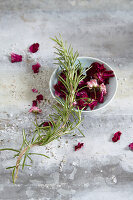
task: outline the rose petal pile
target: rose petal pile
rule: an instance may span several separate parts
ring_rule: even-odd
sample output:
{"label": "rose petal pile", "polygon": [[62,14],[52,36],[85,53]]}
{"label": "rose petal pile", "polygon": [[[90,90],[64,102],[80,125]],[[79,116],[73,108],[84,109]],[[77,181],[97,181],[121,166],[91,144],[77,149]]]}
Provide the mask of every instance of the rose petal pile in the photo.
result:
{"label": "rose petal pile", "polygon": [[[74,107],[77,108],[86,110],[89,106],[92,111],[98,104],[99,103],[103,103],[104,101],[104,97],[107,93],[106,83],[107,84],[109,84],[109,78],[114,77],[114,74],[112,70],[107,70],[104,66],[104,65],[97,62],[95,62],[91,64],[91,65],[88,69],[85,77],[83,74],[84,78],[81,82],[80,80],[75,97],[75,100],[73,104]],[[55,95],[65,100],[66,96],[66,95],[68,92],[61,80],[59,77],[57,84],[54,85],[55,93]],[[65,70],[59,75],[65,80],[66,80]]]}

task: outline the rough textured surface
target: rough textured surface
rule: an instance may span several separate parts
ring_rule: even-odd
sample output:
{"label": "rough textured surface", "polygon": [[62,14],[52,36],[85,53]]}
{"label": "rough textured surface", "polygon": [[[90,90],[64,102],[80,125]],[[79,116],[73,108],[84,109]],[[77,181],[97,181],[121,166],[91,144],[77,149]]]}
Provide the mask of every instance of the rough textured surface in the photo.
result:
{"label": "rough textured surface", "polygon": [[[118,90],[115,99],[111,102],[109,106],[99,112],[95,112],[84,116],[84,121],[81,127],[86,136],[85,138],[72,136],[66,137],[47,146],[46,148],[42,147],[34,148],[33,150],[41,153],[45,153],[52,158],[48,159],[33,156],[34,162],[32,168],[25,168],[23,173],[20,171],[18,180],[15,186],[12,184],[11,175],[11,171],[4,168],[14,165],[13,152],[0,152],[0,200],[33,200],[37,199],[42,200],[50,200],[54,199],[59,200],[102,200],[107,199],[111,200],[115,199],[128,200],[132,200],[133,182],[133,152],[128,150],[128,144],[133,142],[133,103],[132,99],[133,95],[133,63],[132,59],[133,55],[133,0],[118,0],[114,1],[96,0],[31,0],[27,1],[7,0],[0,0],[0,98],[0,148],[9,147],[18,147],[22,142],[21,131],[24,127],[27,132],[33,128],[32,121],[34,118],[28,111],[35,94],[32,93],[31,88],[35,87],[43,93],[46,99],[43,103],[43,113],[39,120],[47,118],[48,114],[52,111],[51,104],[55,103],[51,97],[48,86],[49,79],[55,67],[53,64],[53,42],[48,38],[61,32],[65,39],[72,43],[75,49],[79,50],[80,56],[91,56],[99,58],[109,63],[116,72],[118,79]],[[10,52],[19,53],[23,55],[23,62],[12,64],[9,59]],[[26,51],[28,46],[35,42],[40,42],[40,49],[36,54],[32,55]],[[39,61],[42,66],[41,71],[38,75],[33,75],[31,68],[32,63]],[[123,133],[120,141],[114,144],[111,141],[112,134],[119,130]],[[84,147],[80,151],[74,152],[74,146],[79,142],[84,142]]]}

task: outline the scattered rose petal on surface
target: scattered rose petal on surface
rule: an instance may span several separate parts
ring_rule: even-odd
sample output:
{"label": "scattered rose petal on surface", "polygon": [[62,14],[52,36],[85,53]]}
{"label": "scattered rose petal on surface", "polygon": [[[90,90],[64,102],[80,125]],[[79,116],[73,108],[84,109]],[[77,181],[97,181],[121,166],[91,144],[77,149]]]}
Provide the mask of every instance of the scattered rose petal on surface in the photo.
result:
{"label": "scattered rose petal on surface", "polygon": [[32,69],[34,73],[38,73],[39,72],[39,68],[42,66],[38,63],[34,65],[32,65]]}
{"label": "scattered rose petal on surface", "polygon": [[33,108],[35,106],[37,106],[37,100],[33,100],[32,103]]}
{"label": "scattered rose petal on surface", "polygon": [[133,143],[130,143],[129,145],[129,149],[132,150],[133,150]]}
{"label": "scattered rose petal on surface", "polygon": [[39,103],[44,99],[42,94],[38,95],[37,95],[36,99]]}
{"label": "scattered rose petal on surface", "polygon": [[79,150],[80,149],[84,146],[84,143],[80,143],[79,141],[78,145],[75,146],[75,151]]}
{"label": "scattered rose petal on surface", "polygon": [[29,112],[36,113],[41,113],[42,111],[42,110],[35,106],[32,106],[29,111]]}
{"label": "scattered rose petal on surface", "polygon": [[49,126],[53,127],[52,123],[49,121],[48,122],[44,122],[43,127]]}
{"label": "scattered rose petal on surface", "polygon": [[16,53],[11,53],[11,61],[12,63],[17,62],[21,62],[22,60],[22,55],[14,54]]}
{"label": "scattered rose petal on surface", "polygon": [[39,48],[39,44],[37,43],[32,44],[29,48],[29,51],[33,53],[37,52]]}
{"label": "scattered rose petal on surface", "polygon": [[38,93],[38,90],[34,88],[32,90],[33,93]]}
{"label": "scattered rose petal on surface", "polygon": [[122,133],[119,131],[115,133],[113,138],[112,139],[113,142],[118,142],[116,141],[120,140],[120,137]]}

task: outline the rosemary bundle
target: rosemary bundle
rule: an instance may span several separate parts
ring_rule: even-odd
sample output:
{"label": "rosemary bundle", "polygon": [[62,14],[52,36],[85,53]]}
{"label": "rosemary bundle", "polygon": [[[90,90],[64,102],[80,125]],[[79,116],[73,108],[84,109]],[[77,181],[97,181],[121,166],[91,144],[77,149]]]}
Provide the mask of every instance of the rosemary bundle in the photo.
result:
{"label": "rosemary bundle", "polygon": [[[44,156],[48,158],[49,157],[43,154],[33,153],[29,152],[31,151],[29,150],[35,146],[44,146],[53,141],[64,135],[74,133],[75,129],[76,129],[84,136],[80,129],[78,127],[81,122],[81,114],[82,110],[75,110],[74,108],[75,96],[79,82],[84,78],[83,74],[84,70],[80,62],[76,62],[78,55],[79,55],[77,51],[73,53],[73,49],[71,45],[70,44],[67,48],[67,42],[63,42],[61,35],[60,34],[59,38],[55,37],[56,38],[50,38],[56,43],[55,50],[56,48],[55,54],[58,56],[54,59],[56,60],[56,64],[61,69],[59,74],[58,75],[58,80],[60,80],[63,84],[67,90],[66,96],[65,100],[61,99],[57,97],[56,100],[60,105],[61,106],[55,105],[53,105],[55,111],[54,113],[49,115],[49,126],[44,126],[42,125],[46,122],[43,122],[39,125],[36,119],[35,122],[35,129],[33,130],[33,134],[31,140],[29,141],[27,140],[25,130],[22,131],[23,138],[23,142],[20,148],[21,149],[14,149],[10,148],[0,149],[0,151],[9,150],[14,151],[17,153],[13,156],[17,158],[16,163],[15,165],[7,168],[8,169],[13,168],[12,175],[13,182],[14,184],[18,176],[18,171],[20,166],[21,166],[23,170],[25,166],[30,166],[25,163],[28,158],[31,162],[32,160],[30,156],[33,154]],[[66,78],[65,80],[59,75],[63,71],[63,73],[65,73]]]}

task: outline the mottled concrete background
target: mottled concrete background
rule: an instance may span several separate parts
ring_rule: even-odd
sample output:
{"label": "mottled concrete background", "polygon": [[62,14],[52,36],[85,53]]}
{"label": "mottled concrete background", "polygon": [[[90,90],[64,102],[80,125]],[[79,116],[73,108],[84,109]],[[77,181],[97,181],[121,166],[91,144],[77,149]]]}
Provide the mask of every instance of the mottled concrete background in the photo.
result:
{"label": "mottled concrete background", "polygon": [[[35,87],[43,93],[46,99],[43,103],[43,114],[38,117],[40,121],[47,118],[48,114],[52,112],[51,106],[54,102],[50,94],[48,86],[49,79],[55,67],[53,64],[53,42],[48,38],[61,32],[65,39],[72,43],[75,49],[78,49],[80,56],[89,56],[96,57],[105,61],[115,70],[118,78],[118,90],[115,98],[108,107],[98,112],[92,114],[84,115],[84,121],[81,127],[86,136],[85,138],[72,136],[66,137],[47,146],[46,148],[42,147],[34,148],[33,151],[48,154],[52,159],[33,156],[34,163],[32,168],[25,168],[23,172],[20,170],[19,177],[15,185],[12,184],[11,175],[11,171],[4,168],[14,165],[13,153],[8,151],[0,153],[0,200],[90,200],[133,200],[133,152],[128,150],[128,144],[133,142],[133,40],[133,0],[44,0],[0,0],[0,148],[9,147],[17,148],[22,142],[21,130],[25,127],[27,134],[32,128],[33,115],[28,113],[31,103],[34,98],[31,88]],[[23,55],[23,62],[12,64],[9,59],[10,52],[15,52]],[[34,56],[27,52],[28,46],[35,42],[40,42],[40,49]],[[39,61],[42,66],[41,71],[38,75],[33,75],[31,68],[32,63]],[[119,130],[123,133],[121,139],[118,143],[111,143],[112,134]],[[80,151],[74,152],[73,147],[79,142],[84,142],[84,147]]]}

